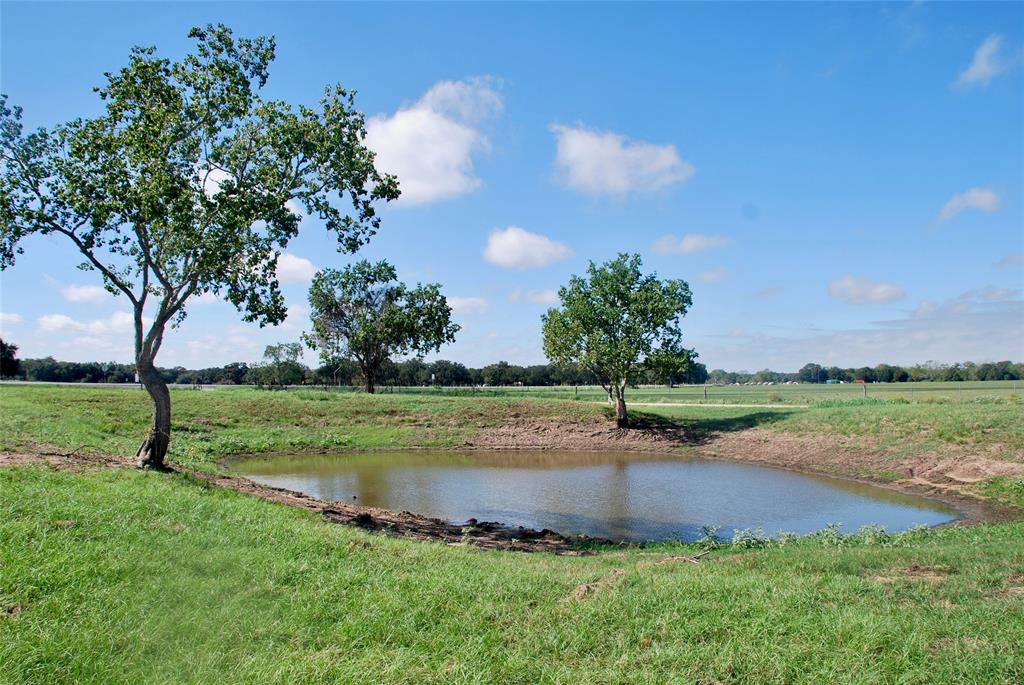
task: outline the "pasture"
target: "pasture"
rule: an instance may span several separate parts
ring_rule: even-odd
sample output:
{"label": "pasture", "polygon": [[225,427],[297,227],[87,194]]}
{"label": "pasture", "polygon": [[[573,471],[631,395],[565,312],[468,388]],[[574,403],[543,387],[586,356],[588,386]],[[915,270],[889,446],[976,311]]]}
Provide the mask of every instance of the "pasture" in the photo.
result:
{"label": "pasture", "polygon": [[[637,403],[736,404],[810,404],[833,400],[879,399],[886,400],[969,402],[989,398],[1011,399],[1024,397],[1024,381],[964,381],[960,382],[920,382],[853,384],[687,385],[673,387],[648,385],[627,389],[627,402]],[[606,395],[600,386],[499,387],[457,388],[407,387],[381,387],[381,392],[404,394],[425,394],[451,396],[514,397],[567,400],[603,401]]]}
{"label": "pasture", "polygon": [[[306,389],[272,392],[246,388],[172,391],[175,410],[171,460],[183,473],[165,474],[91,465],[88,455],[131,455],[149,421],[149,400],[140,389],[0,385],[0,454],[22,456],[0,472],[0,682],[214,682],[228,672],[236,682],[551,682],[750,683],[1019,682],[1024,676],[1019,637],[1024,630],[1024,524],[1014,521],[887,534],[873,529],[849,536],[827,531],[794,541],[742,536],[734,541],[600,549],[584,557],[500,552],[392,537],[326,521],[318,515],[221,488],[187,472],[219,473],[230,455],[276,451],[465,446],[510,426],[548,424],[606,430],[611,416],[598,400],[556,401],[539,391],[507,389],[498,397],[444,391],[366,394]],[[987,384],[977,389],[931,388],[936,397],[895,400],[821,395],[803,409],[795,398],[771,407],[768,392],[808,392],[806,387],[740,389],[750,407],[672,406],[691,389],[633,391],[663,405],[635,407],[638,431],[672,429],[684,438],[679,450],[730,449],[744,435],[822,454],[809,468],[851,470],[879,482],[902,477],[886,469],[941,458],[955,461],[984,455],[990,464],[1024,464],[1024,404]],[[969,491],[1024,506],[1024,479],[1004,477],[978,481]],[[829,462],[833,447],[854,460]]]}

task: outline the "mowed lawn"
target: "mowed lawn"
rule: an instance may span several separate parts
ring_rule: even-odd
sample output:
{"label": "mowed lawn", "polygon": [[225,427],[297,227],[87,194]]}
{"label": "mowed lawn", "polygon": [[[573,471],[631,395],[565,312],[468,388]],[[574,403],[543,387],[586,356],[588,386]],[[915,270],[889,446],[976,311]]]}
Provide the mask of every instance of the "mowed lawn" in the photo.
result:
{"label": "mowed lawn", "polygon": [[[89,467],[66,471],[37,465],[0,468],[0,683],[429,682],[714,683],[1024,683],[1024,523],[948,528],[897,535],[818,536],[756,548],[723,547],[695,564],[674,557],[695,554],[699,548],[668,544],[575,557],[500,552],[391,538],[325,522],[315,515],[214,487],[187,475]],[[367,396],[309,390],[278,392],[236,388],[206,392],[176,390],[172,459],[185,467],[215,471],[218,458],[235,453],[284,449],[460,445],[485,427],[530,419],[605,421],[605,407],[583,402],[420,395]],[[807,408],[659,408],[657,417],[697,433],[758,427],[787,432],[855,435],[872,444],[903,444],[919,450],[956,445],[1017,459],[1024,442],[1018,401],[985,399],[943,404],[829,401]],[[131,455],[148,422],[147,397],[139,390],[4,386],[0,388],[0,452],[91,452]],[[1024,502],[1024,483],[1001,481],[1007,500]]]}

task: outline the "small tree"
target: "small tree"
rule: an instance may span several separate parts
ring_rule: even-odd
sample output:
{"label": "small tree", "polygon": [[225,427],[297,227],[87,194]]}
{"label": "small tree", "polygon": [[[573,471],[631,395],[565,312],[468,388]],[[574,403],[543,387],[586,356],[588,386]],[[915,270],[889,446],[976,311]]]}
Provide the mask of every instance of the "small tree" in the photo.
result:
{"label": "small tree", "polygon": [[823,383],[829,379],[829,375],[828,370],[815,363],[808,363],[802,367],[797,373],[797,379],[803,383]]}
{"label": "small tree", "polygon": [[585,277],[573,276],[568,285],[559,289],[561,309],[549,309],[543,318],[544,352],[552,362],[563,367],[581,366],[594,374],[616,408],[617,425],[621,428],[629,426],[624,390],[643,369],[645,361],[657,349],[679,349],[681,333],[679,320],[687,311],[692,301],[689,285],[683,280],[658,280],[656,274],[646,275],[641,273],[640,255],[619,254],[618,258],[600,266],[590,263]]}
{"label": "small tree", "polygon": [[306,369],[299,361],[302,354],[302,343],[282,343],[266,346],[263,355],[264,363],[255,369],[254,377],[258,385],[268,385],[272,387],[281,387],[301,383],[304,378]]}
{"label": "small tree", "polygon": [[382,365],[394,356],[412,353],[419,355],[438,350],[444,344],[452,342],[459,326],[451,322],[451,310],[438,284],[418,285],[411,289],[398,281],[394,266],[382,261],[375,264],[363,260],[342,270],[326,269],[315,276],[309,292],[313,330],[302,337],[311,348],[319,350],[323,363],[339,358],[352,358],[358,363],[365,391],[373,394],[378,373]]}
{"label": "small tree", "polygon": [[[397,181],[374,170],[374,154],[364,146],[364,116],[354,108],[354,95],[339,86],[328,88],[316,109],[259,98],[258,91],[265,84],[275,49],[273,38],[235,39],[224,25],[191,30],[197,49],[176,63],[156,56],[154,48],[134,48],[127,67],[106,75],[106,84],[97,90],[106,107],[103,114],[23,135],[20,107],[8,108],[6,97],[0,96],[0,270],[13,265],[21,240],[35,234],[64,236],[84,257],[83,269],[98,271],[108,292],[127,298],[133,310],[135,367],[154,405],[152,427],[137,453],[139,466],[163,467],[171,430],[170,394],[154,364],[167,328],[181,323],[190,296],[216,292],[244,313],[244,320],[273,325],[284,320],[287,312],[275,273],[278,257],[300,226],[294,203],[338,235],[339,251],[355,252],[380,225],[372,203],[398,197]],[[345,215],[334,203],[349,200],[353,214]]]}
{"label": "small tree", "polygon": [[17,346],[6,342],[0,339],[0,377],[5,378],[15,378],[21,375],[21,362],[16,358]]}

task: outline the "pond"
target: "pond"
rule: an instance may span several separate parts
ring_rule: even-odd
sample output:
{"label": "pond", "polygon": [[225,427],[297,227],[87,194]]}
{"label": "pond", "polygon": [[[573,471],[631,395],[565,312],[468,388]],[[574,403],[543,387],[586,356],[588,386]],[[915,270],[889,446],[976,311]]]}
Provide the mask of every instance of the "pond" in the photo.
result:
{"label": "pond", "polygon": [[891,533],[919,525],[935,525],[957,519],[957,511],[941,503],[855,482],[745,464],[655,454],[507,450],[499,451],[417,451],[346,453],[334,455],[285,455],[255,458],[234,462],[233,471],[258,483],[295,490],[319,498],[426,515],[460,523],[470,519],[634,542],[673,539],[692,541],[702,536],[702,526],[720,526],[719,535],[730,536],[734,530],[761,527],[767,535],[789,530],[803,535],[834,523],[850,533],[867,524],[883,525]]}

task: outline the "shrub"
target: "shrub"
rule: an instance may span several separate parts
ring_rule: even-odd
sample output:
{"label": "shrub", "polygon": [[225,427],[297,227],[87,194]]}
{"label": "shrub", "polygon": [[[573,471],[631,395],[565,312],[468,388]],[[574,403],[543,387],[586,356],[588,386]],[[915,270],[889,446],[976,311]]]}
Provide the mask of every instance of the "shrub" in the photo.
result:
{"label": "shrub", "polygon": [[731,546],[746,549],[760,548],[767,546],[771,540],[764,535],[763,529],[759,527],[754,529],[749,529],[735,530],[731,542]]}

